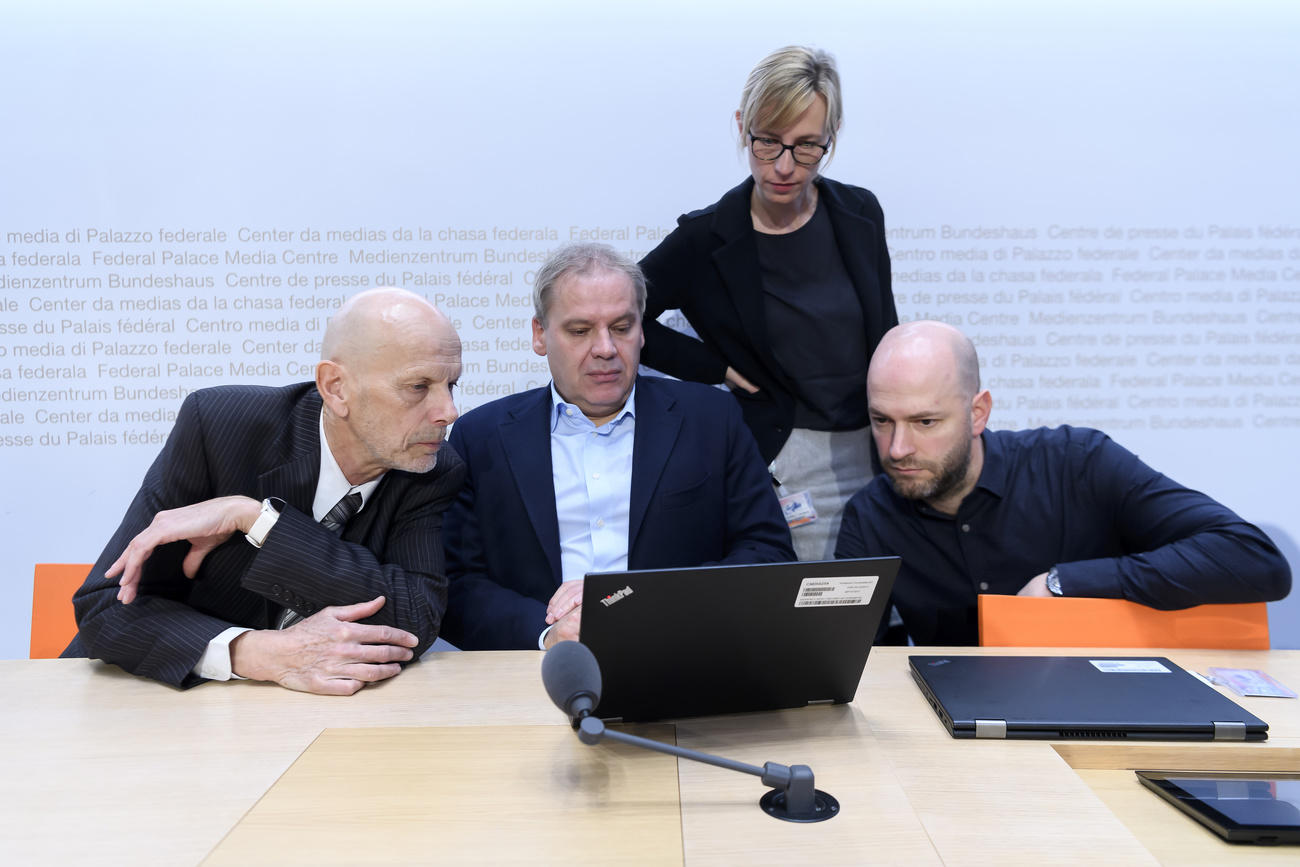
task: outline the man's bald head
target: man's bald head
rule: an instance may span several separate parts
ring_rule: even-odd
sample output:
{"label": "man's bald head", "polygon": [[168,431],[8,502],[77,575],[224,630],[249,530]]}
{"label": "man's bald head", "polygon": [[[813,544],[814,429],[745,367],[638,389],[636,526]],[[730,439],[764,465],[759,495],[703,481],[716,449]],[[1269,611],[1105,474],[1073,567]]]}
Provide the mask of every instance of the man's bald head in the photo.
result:
{"label": "man's bald head", "polygon": [[459,354],[459,339],[449,319],[423,297],[399,288],[377,288],[359,293],[346,300],[329,320],[322,340],[321,359],[357,369],[383,358],[393,351],[432,340],[448,344],[455,342],[455,351]]}
{"label": "man's bald head", "polygon": [[897,493],[904,498],[922,500],[941,511],[954,514],[962,498],[974,487],[982,467],[982,446],[979,440],[991,411],[991,396],[980,389],[978,361],[973,344],[958,330],[940,322],[918,321],[900,325],[887,332],[878,345],[870,363],[867,385],[872,432],[884,469]]}
{"label": "man's bald head", "polygon": [[868,392],[872,376],[895,378],[903,374],[916,383],[925,379],[934,384],[942,383],[953,388],[965,399],[971,399],[981,391],[977,352],[973,344],[960,330],[941,322],[922,320],[902,324],[890,329],[879,343],[871,361],[868,377]]}
{"label": "man's bald head", "polygon": [[322,360],[317,366],[317,386],[323,399],[326,437],[334,457],[351,484],[359,484],[392,469],[421,473],[432,469],[447,428],[457,416],[452,394],[461,369],[461,342],[450,320],[424,298],[402,289],[382,288],[359,293],[345,302],[328,323],[322,342]]}

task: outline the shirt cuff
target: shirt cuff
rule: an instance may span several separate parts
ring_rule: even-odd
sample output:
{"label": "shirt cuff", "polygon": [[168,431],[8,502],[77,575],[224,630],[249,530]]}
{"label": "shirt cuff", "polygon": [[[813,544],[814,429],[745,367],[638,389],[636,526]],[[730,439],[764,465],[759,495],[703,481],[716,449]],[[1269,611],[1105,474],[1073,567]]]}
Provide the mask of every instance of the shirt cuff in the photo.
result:
{"label": "shirt cuff", "polygon": [[538,649],[542,650],[546,650],[545,640],[554,625],[553,624],[546,627],[541,633],[538,640]]}
{"label": "shirt cuff", "polygon": [[203,679],[224,681],[234,679],[246,679],[232,672],[230,645],[235,638],[252,629],[240,627],[229,627],[213,638],[192,670],[193,674]]}
{"label": "shirt cuff", "polygon": [[1121,565],[1121,558],[1110,557],[1056,564],[1063,594],[1067,597],[1115,598],[1125,598],[1120,581]]}

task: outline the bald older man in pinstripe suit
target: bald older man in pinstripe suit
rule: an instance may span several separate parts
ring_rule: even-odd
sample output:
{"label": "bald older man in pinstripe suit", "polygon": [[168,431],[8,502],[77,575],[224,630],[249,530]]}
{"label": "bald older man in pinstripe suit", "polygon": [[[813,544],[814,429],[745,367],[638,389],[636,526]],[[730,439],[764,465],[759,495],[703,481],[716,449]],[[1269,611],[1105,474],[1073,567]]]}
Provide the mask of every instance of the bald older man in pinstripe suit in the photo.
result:
{"label": "bald older man in pinstripe suit", "polygon": [[249,678],[316,693],[352,694],[368,683],[391,677],[435,641],[445,607],[446,583],[440,533],[443,512],[462,485],[466,470],[454,451],[440,449],[447,429],[457,416],[451,393],[461,370],[460,342],[450,321],[423,298],[400,289],[377,289],[352,297],[327,325],[315,381],[281,388],[230,386],[200,390],[186,397],[166,445],[148,472],[120,527],[74,598],[80,633],[63,655],[97,657],[140,675],[184,688],[209,679]]}

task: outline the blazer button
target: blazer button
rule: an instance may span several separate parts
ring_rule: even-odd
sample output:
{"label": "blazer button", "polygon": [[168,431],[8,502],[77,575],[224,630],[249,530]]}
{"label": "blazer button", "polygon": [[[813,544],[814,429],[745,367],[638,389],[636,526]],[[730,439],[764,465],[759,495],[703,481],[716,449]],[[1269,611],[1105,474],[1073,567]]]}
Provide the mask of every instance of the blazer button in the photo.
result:
{"label": "blazer button", "polygon": [[271,588],[273,595],[278,596],[282,595],[282,590],[281,586],[277,584],[273,584]]}

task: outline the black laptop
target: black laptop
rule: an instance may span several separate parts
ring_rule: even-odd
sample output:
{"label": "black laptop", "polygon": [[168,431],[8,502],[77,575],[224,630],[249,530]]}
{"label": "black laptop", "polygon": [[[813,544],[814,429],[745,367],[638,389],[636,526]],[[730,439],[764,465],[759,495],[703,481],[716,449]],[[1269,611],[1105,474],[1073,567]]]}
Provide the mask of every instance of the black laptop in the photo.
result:
{"label": "black laptop", "polygon": [[603,718],[641,721],[845,702],[853,699],[879,623],[887,610],[900,559],[890,557],[774,564],[736,565],[587,574],[583,589],[581,641],[591,649],[600,666],[603,684],[602,699],[595,713]]}
{"label": "black laptop", "polygon": [[953,738],[1196,740],[1259,741],[1267,739],[1267,724],[1164,657],[1063,657],[950,655],[909,657],[913,677]]}

